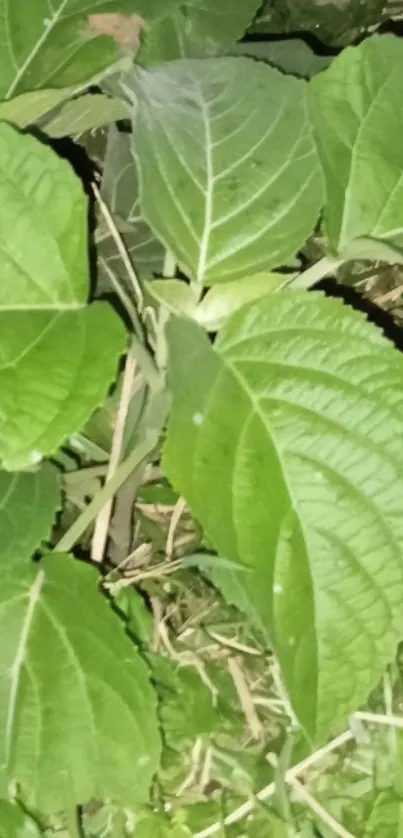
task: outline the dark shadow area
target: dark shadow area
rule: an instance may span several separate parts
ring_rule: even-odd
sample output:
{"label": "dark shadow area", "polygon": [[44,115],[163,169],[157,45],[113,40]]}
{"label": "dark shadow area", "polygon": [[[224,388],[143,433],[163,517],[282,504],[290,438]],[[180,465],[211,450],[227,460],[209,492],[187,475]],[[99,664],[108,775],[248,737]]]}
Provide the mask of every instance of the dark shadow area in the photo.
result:
{"label": "dark shadow area", "polygon": [[380,328],[388,339],[401,351],[403,351],[403,329],[395,323],[392,316],[374,303],[365,298],[353,288],[337,283],[335,279],[330,278],[323,280],[315,286],[313,290],[318,291],[323,291],[326,296],[340,299],[353,308],[362,312],[366,315],[369,321]]}

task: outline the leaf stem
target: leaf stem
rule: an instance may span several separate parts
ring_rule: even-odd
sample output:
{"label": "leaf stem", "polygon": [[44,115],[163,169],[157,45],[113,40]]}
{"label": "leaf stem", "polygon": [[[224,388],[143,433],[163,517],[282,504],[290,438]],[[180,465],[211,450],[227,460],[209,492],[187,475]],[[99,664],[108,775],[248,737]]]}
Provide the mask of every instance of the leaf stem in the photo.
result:
{"label": "leaf stem", "polygon": [[54,548],[54,552],[69,552],[95,518],[129,476],[153,450],[158,443],[159,433],[157,429],[150,429],[145,434],[144,438],[133,450],[130,454],[119,466],[112,477],[103,487],[78,517],[69,529],[62,537]]}
{"label": "leaf stem", "polygon": [[69,838],[82,838],[82,833],[79,818],[79,812],[78,807],[74,806],[67,808],[66,813],[67,829]]}
{"label": "leaf stem", "polygon": [[325,256],[316,263],[300,274],[292,279],[290,281],[285,287],[288,289],[307,289],[311,287],[321,280],[333,273],[345,262],[345,259]]}

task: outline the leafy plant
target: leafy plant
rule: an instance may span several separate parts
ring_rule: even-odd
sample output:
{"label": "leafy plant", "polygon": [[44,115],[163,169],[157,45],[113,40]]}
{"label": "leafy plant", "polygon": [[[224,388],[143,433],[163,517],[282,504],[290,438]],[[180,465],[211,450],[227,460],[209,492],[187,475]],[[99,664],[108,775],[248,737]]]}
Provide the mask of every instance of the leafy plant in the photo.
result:
{"label": "leafy plant", "polygon": [[[384,4],[298,3],[118,2],[84,4],[67,0],[48,8],[23,0],[1,17],[0,188],[0,508],[2,571],[0,594],[0,836],[88,838],[159,835],[163,838],[206,838],[213,835],[292,838],[396,838],[402,824],[403,455],[402,358],[397,346],[357,310],[314,287],[330,275],[337,293],[343,280],[382,303],[400,299],[403,244],[401,117],[403,45],[395,33],[370,34],[388,18]],[[300,34],[308,29],[334,46],[367,36],[336,54],[312,49]],[[299,36],[273,40],[273,32]]]}

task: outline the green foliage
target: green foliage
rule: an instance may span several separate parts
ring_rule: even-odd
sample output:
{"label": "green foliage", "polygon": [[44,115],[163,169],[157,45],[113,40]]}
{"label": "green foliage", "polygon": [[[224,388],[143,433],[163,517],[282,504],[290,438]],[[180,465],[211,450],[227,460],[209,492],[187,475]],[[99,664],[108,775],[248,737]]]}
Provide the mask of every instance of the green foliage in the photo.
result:
{"label": "green foliage", "polygon": [[[315,295],[271,295],[244,308],[230,319],[212,350],[203,332],[186,321],[172,320],[169,325],[170,366],[169,381],[175,396],[164,460],[166,472],[191,505],[218,550],[251,570],[241,575],[217,569],[213,576],[228,598],[247,611],[275,645],[295,712],[312,738],[321,739],[344,722],[347,714],[361,704],[378,680],[403,630],[397,605],[403,594],[401,558],[402,532],[398,511],[403,497],[403,471],[397,442],[402,432],[402,416],[393,391],[403,371],[401,358],[384,338],[350,310]],[[334,679],[334,662],[337,658],[339,678]]]}
{"label": "green foliage", "polygon": [[218,4],[213,0],[171,0],[166,4],[166,13],[152,24],[146,32],[143,48],[139,56],[139,62],[145,66],[181,58],[214,54],[222,44],[231,44],[241,38],[254,16],[260,4],[260,0],[245,0],[241,3],[235,3],[231,0],[223,0]]}
{"label": "green foliage", "polygon": [[[400,16],[402,3],[306,0],[184,0],[55,0],[18,0],[0,12],[0,556],[0,838],[210,838],[274,838],[393,837],[402,833],[402,668],[401,661],[403,578],[402,356],[378,330],[348,306],[305,290],[331,274],[385,303],[399,295],[403,247],[401,116],[403,53],[400,35],[368,35],[390,15]],[[338,53],[327,46],[358,42]]]}
{"label": "green foliage", "polygon": [[326,183],[326,227],[330,246],[341,253],[353,240],[362,236],[371,236],[402,246],[403,234],[401,216],[402,187],[400,177],[403,161],[400,139],[403,126],[400,105],[403,89],[403,77],[401,71],[403,59],[403,46],[400,40],[391,35],[365,42],[360,47],[346,49],[326,72],[312,81],[311,110],[316,129],[316,135]]}
{"label": "green foliage", "polygon": [[42,456],[52,454],[67,436],[79,428],[102,400],[116,369],[118,358],[125,345],[124,331],[118,320],[104,304],[86,306],[89,285],[87,251],[87,203],[80,184],[67,164],[34,138],[19,134],[3,123],[0,127],[0,231],[2,278],[0,290],[0,347],[3,363],[0,373],[0,405],[1,425],[0,456],[5,468],[22,468],[36,463]]}
{"label": "green foliage", "polygon": [[19,563],[8,563],[3,567],[0,609],[1,634],[8,637],[8,642],[1,647],[1,670],[7,674],[2,681],[0,706],[1,752],[1,788],[4,796],[15,782],[29,805],[50,813],[95,798],[111,797],[125,805],[146,800],[151,779],[158,761],[159,745],[155,714],[155,704],[146,666],[98,591],[96,571],[67,557],[54,555],[43,558],[39,566],[27,564],[23,572]]}
{"label": "green foliage", "polygon": [[156,234],[172,252],[186,274],[200,284],[212,284],[253,274],[283,264],[303,244],[315,224],[321,202],[321,181],[306,108],[306,86],[304,81],[282,75],[269,66],[243,58],[219,58],[208,61],[179,61],[148,72],[137,72],[124,87],[129,96],[138,98],[134,130],[134,150],[140,174],[140,204],[145,217]]}

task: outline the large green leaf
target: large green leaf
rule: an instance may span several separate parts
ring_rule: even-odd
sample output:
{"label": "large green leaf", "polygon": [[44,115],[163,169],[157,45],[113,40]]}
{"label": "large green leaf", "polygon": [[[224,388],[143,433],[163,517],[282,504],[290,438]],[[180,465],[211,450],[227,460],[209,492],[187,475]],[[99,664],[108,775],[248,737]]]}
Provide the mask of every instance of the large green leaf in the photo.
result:
{"label": "large green leaf", "polygon": [[87,203],[81,185],[69,165],[32,137],[21,135],[3,123],[0,127],[0,336],[0,458],[6,468],[22,468],[53,452],[69,434],[80,428],[102,400],[115,373],[118,358],[124,347],[125,336],[122,324],[107,304],[85,305],[88,292]]}
{"label": "large green leaf", "polygon": [[251,32],[260,34],[279,33],[309,32],[316,38],[330,45],[344,45],[350,43],[363,35],[367,29],[380,23],[385,6],[384,0],[319,0],[264,0]]}
{"label": "large green leaf", "polygon": [[361,236],[370,236],[390,241],[401,246],[403,242],[403,178],[403,147],[401,141],[403,122],[401,103],[403,95],[403,45],[400,39],[389,35],[372,39],[342,52],[329,68],[310,82],[312,118],[315,124],[318,148],[326,181],[326,225],[330,246],[341,253],[352,240]]}
{"label": "large green leaf", "polygon": [[266,270],[285,261],[302,245],[314,226],[321,202],[321,183],[306,110],[305,82],[282,74],[269,66],[246,58],[217,58],[209,61],[187,60],[173,62],[151,72],[139,71],[134,75],[129,95],[138,99],[135,123],[134,149],[140,174],[140,203],[144,215],[155,232],[174,254],[187,274],[201,283],[215,283]]}
{"label": "large green leaf", "polygon": [[144,45],[139,54],[139,62],[145,65],[187,57],[193,57],[213,54],[218,45],[232,43],[240,39],[251,22],[260,4],[260,0],[243,0],[239,3],[232,0],[195,0],[173,0],[167,5],[166,14],[147,27],[144,39]]}
{"label": "large green leaf", "polygon": [[0,598],[0,628],[2,639],[0,654],[0,765],[0,786],[4,795],[10,783],[18,783],[26,805],[50,812],[93,799],[109,798],[128,805],[147,800],[150,783],[157,766],[159,754],[159,737],[154,693],[150,684],[146,666],[98,588],[98,575],[94,569],[65,556],[50,555],[39,564],[27,565],[25,572],[11,564],[3,568]]}
{"label": "large green leaf", "polygon": [[[119,131],[116,126],[111,126],[109,130],[103,168],[102,194],[110,209],[136,270],[141,277],[148,277],[162,272],[164,257],[164,249],[142,216],[139,204],[138,183],[137,171],[131,149],[131,139],[129,133]],[[127,271],[123,264],[110,231],[102,220],[97,233],[98,254],[101,258],[98,291],[110,287],[110,280],[103,266],[103,259],[124,284],[128,282]]]}
{"label": "large green leaf", "polygon": [[[131,16],[136,13],[150,22],[163,13],[166,0],[115,0],[89,0],[85,4],[80,0],[56,0],[51,4],[41,0],[0,0],[0,42],[2,46],[0,57],[0,98],[9,99],[21,93],[42,88],[61,88],[85,82],[111,65],[123,54],[111,36],[96,35],[97,29],[88,26],[88,18],[93,14],[113,13]],[[130,27],[130,21],[123,22],[121,26]],[[98,17],[98,32],[103,29]]]}
{"label": "large green leaf", "polygon": [[403,410],[400,396],[403,365],[401,355],[360,314],[318,294],[293,293],[274,294],[244,307],[227,322],[213,350],[205,333],[191,320],[172,319],[167,327],[170,351],[169,377],[174,399],[165,452],[165,468],[176,489],[183,494],[220,553],[250,570],[241,574],[224,568],[213,572],[226,597],[244,609],[274,644],[296,714],[310,736],[318,741],[345,721],[347,714],[361,704],[376,683],[402,635],[403,548],[403,456],[402,452]]}
{"label": "large green leaf", "polygon": [[34,552],[50,535],[56,512],[59,508],[61,500],[59,483],[57,470],[49,464],[44,464],[38,472],[12,474],[0,471],[0,530],[1,534],[0,567],[11,561],[16,560],[21,556],[31,556]]}

